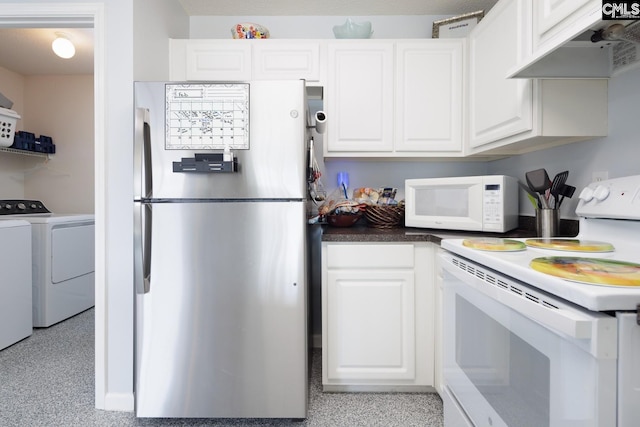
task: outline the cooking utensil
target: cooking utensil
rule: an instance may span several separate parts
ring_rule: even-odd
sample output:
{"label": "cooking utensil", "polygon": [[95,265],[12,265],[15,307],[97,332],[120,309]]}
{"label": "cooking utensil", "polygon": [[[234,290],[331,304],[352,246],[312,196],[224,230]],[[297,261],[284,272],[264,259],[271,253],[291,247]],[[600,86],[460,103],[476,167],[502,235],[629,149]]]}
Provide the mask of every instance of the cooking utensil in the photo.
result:
{"label": "cooking utensil", "polygon": [[555,175],[550,188],[550,193],[554,200],[554,208],[558,209],[558,199],[560,188],[565,185],[567,179],[570,171],[565,171],[559,173]]}
{"label": "cooking utensil", "polygon": [[534,207],[535,208],[540,208],[538,199],[537,194],[524,184],[522,182],[518,181],[518,183],[521,189],[523,189],[526,193],[528,198]]}
{"label": "cooking utensil", "polygon": [[542,168],[532,171],[526,172],[525,176],[529,187],[531,189],[538,194],[538,198],[541,204],[544,209],[549,209],[548,199],[545,196],[546,191],[551,188],[551,182],[549,178],[548,174],[546,170]]}
{"label": "cooking utensil", "polygon": [[576,189],[576,187],[569,185],[564,184],[559,191],[559,193],[561,196],[556,209],[559,209],[565,197],[565,196],[571,198],[573,195]]}

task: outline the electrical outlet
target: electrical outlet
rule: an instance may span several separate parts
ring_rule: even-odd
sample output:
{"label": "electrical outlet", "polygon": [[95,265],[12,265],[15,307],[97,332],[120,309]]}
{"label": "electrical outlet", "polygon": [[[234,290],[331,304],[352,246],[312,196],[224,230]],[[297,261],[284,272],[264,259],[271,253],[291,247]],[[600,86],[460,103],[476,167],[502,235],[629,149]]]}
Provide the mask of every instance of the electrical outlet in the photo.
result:
{"label": "electrical outlet", "polygon": [[592,182],[598,182],[609,179],[608,178],[608,171],[597,171],[592,173]]}

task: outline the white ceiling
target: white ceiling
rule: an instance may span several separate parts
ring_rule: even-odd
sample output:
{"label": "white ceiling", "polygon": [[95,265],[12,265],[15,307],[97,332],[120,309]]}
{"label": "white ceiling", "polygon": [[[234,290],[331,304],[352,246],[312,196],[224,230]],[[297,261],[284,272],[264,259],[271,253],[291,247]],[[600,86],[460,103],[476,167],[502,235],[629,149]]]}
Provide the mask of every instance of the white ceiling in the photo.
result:
{"label": "white ceiling", "polygon": [[[46,74],[50,75],[87,74],[93,74],[93,29],[87,28],[0,28],[0,66],[25,76]],[[51,49],[51,43],[56,37],[57,32],[65,34],[74,44],[76,48],[76,53],[74,57],[69,59],[63,59],[56,56]]]}
{"label": "white ceiling", "polygon": [[405,15],[456,15],[483,10],[488,11],[498,0],[241,0],[179,0],[188,15],[231,16],[247,15],[252,16],[334,16]]}
{"label": "white ceiling", "polygon": [[[241,0],[178,0],[189,16],[359,16],[386,15],[456,15],[483,10],[487,12],[498,0]],[[65,29],[47,28],[0,28],[0,66],[25,76],[48,74],[93,74],[93,30],[85,28],[69,28]],[[50,47],[56,32],[65,32],[76,46],[76,55],[70,59],[61,59],[54,55]]]}

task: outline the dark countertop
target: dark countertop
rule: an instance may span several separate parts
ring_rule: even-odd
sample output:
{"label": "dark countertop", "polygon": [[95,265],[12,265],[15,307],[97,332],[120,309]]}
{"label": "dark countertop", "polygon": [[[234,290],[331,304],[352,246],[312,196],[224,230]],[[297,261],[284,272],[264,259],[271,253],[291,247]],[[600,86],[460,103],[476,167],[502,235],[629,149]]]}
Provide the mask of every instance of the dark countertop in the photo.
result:
{"label": "dark countertop", "polygon": [[491,233],[464,231],[457,231],[430,229],[414,228],[408,227],[384,229],[375,228],[364,225],[356,225],[352,227],[335,227],[323,225],[322,241],[329,242],[431,242],[439,244],[442,239],[451,238],[488,237],[519,238],[535,237],[535,231],[517,229],[506,233]]}
{"label": "dark countertop", "polygon": [[[535,226],[535,217],[531,228],[532,222],[526,217],[522,217],[518,229],[503,233],[493,233],[466,231],[460,231],[403,227],[384,229],[370,227],[362,220],[351,227],[335,227],[327,225],[322,225],[322,241],[327,242],[429,242],[440,244],[441,239],[450,238],[497,237],[504,238],[525,238],[536,237]],[[561,220],[561,232],[563,237],[576,236],[578,221]]]}

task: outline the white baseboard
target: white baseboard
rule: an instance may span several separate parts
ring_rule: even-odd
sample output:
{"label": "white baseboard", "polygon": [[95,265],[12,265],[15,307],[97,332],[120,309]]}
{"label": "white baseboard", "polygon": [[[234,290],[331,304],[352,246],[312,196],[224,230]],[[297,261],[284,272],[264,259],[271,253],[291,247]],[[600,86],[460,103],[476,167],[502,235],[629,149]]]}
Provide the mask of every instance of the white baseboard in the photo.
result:
{"label": "white baseboard", "polygon": [[113,411],[130,412],[134,411],[135,406],[134,405],[135,401],[133,393],[107,393],[105,397],[104,404],[105,408],[98,408],[108,411]]}

